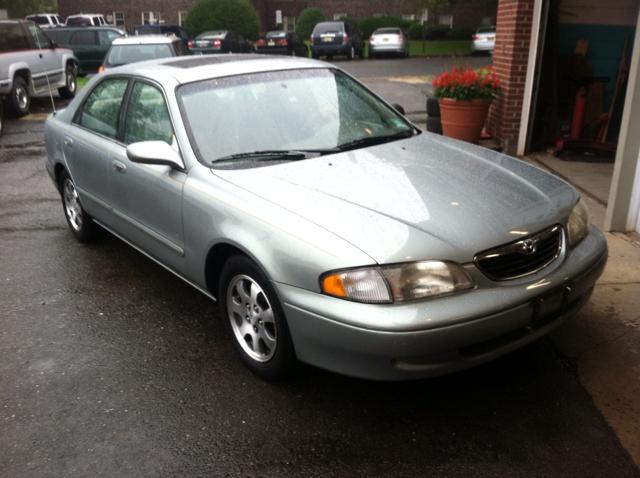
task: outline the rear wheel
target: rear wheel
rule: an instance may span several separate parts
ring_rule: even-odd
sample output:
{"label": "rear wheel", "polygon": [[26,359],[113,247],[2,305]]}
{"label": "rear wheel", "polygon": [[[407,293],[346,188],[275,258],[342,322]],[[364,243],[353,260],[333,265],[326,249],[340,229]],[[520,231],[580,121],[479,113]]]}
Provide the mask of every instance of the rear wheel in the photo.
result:
{"label": "rear wheel", "polygon": [[68,224],[74,236],[81,242],[92,242],[101,238],[104,234],[104,230],[94,222],[91,216],[85,212],[81,204],[75,184],[66,170],[61,174],[60,181],[60,187],[64,212]]}
{"label": "rear wheel", "polygon": [[353,46],[351,46],[347,53],[347,59],[350,61],[354,59],[355,54],[355,50]]}
{"label": "rear wheel", "polygon": [[59,94],[62,98],[69,99],[73,98],[75,95],[77,87],[76,78],[76,72],[74,66],[68,65],[65,71],[65,87],[59,88],[58,90]]}
{"label": "rear wheel", "polygon": [[18,117],[26,116],[29,112],[30,106],[30,95],[27,83],[24,78],[18,76],[14,78],[10,101],[12,108]]}
{"label": "rear wheel", "polygon": [[218,294],[221,315],[236,350],[245,366],[258,375],[270,380],[281,379],[290,375],[297,362],[296,356],[284,314],[276,293],[266,275],[251,259],[243,255],[236,255],[227,260],[222,269]]}

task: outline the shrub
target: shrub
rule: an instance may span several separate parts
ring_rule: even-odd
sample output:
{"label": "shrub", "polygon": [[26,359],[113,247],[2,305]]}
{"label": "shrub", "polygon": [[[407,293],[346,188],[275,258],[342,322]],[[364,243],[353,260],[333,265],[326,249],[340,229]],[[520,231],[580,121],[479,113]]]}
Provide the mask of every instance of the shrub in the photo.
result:
{"label": "shrub", "polygon": [[396,16],[388,15],[375,17],[369,17],[364,19],[359,22],[359,27],[362,32],[364,37],[368,39],[376,29],[386,27],[398,27],[405,31],[410,26],[412,22]]}
{"label": "shrub", "polygon": [[327,18],[321,10],[317,8],[307,8],[301,12],[295,27],[295,32],[303,39],[308,39],[310,36],[317,23],[327,21]]}
{"label": "shrub", "polygon": [[447,25],[436,24],[434,25],[430,25],[425,28],[425,38],[429,39],[438,40],[443,40],[447,38],[451,32],[451,28]]}
{"label": "shrub", "polygon": [[185,22],[185,28],[194,36],[206,31],[213,30],[235,30],[249,40],[255,41],[258,37],[260,29],[260,22],[258,13],[252,5],[246,0],[201,0],[189,10]]}
{"label": "shrub", "polygon": [[424,27],[419,23],[413,23],[408,29],[408,35],[409,39],[414,40],[422,40],[424,31]]}
{"label": "shrub", "polygon": [[475,32],[476,31],[472,29],[467,27],[458,27],[451,29],[450,36],[451,40],[471,40]]}

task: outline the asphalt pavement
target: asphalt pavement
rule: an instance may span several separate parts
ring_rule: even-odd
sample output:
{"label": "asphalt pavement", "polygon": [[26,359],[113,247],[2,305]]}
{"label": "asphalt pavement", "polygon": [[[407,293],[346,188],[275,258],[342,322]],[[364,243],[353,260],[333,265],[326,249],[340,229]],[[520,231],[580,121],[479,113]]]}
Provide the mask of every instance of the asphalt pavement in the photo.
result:
{"label": "asphalt pavement", "polygon": [[[229,343],[215,303],[112,236],[95,245],[78,244],[67,229],[59,198],[44,168],[43,118],[51,107],[46,98],[34,101],[34,117],[8,120],[0,144],[0,337],[0,472],[2,478],[64,476],[419,477],[640,477],[640,472],[603,410],[600,384],[585,385],[585,378],[601,380],[606,371],[598,362],[625,341],[615,334],[622,331],[622,307],[614,319],[599,313],[599,301],[581,313],[581,320],[568,323],[564,343],[546,338],[488,364],[448,376],[405,383],[367,382],[305,367],[294,381],[276,384],[263,381],[243,368]],[[403,77],[365,77],[365,82],[390,102],[404,103],[406,111],[418,112],[429,82],[414,72]],[[618,287],[633,292],[634,280],[621,274],[635,271],[620,264],[593,295],[608,300]],[[622,380],[638,380],[637,368],[625,371]],[[634,254],[616,241],[617,254]],[[623,308],[630,314],[636,301]],[[608,323],[612,332],[601,336]]]}

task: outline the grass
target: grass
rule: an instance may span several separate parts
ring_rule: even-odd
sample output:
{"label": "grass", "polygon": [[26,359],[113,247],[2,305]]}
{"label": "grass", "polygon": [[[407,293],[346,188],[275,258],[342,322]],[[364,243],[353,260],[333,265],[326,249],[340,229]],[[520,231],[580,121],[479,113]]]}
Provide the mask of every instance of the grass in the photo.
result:
{"label": "grass", "polygon": [[79,77],[77,78],[76,79],[77,85],[78,87],[82,87],[86,85],[90,79],[91,78],[83,78]]}
{"label": "grass", "polygon": [[411,40],[410,43],[410,56],[441,56],[464,55],[471,55],[471,49],[472,41],[470,40],[431,41]]}
{"label": "grass", "polygon": [[[466,55],[471,55],[471,50],[472,40],[457,40],[435,41],[410,40],[410,56],[443,56]],[[368,54],[368,42],[366,42],[366,54]],[[308,39],[305,43],[309,45]]]}

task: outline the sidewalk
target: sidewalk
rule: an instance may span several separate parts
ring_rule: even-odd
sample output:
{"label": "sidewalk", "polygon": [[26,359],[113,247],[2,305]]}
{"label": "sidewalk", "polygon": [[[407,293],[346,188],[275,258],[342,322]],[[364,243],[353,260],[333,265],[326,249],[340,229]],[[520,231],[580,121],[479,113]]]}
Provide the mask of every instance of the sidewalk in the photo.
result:
{"label": "sidewalk", "polygon": [[[580,313],[551,334],[552,339],[561,352],[575,361],[580,381],[637,465],[640,466],[640,235],[605,232],[609,248],[609,259],[605,272],[597,283],[591,300]],[[602,231],[613,170],[612,163],[591,163],[562,161],[545,152],[532,154],[521,159],[561,177],[579,190],[589,207],[592,223]],[[426,98],[431,89],[429,78],[424,77],[366,78],[361,80],[388,102],[403,105],[408,118],[422,128],[426,122]]]}

